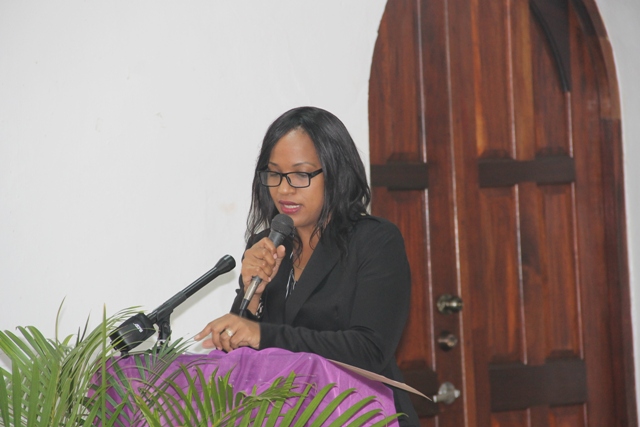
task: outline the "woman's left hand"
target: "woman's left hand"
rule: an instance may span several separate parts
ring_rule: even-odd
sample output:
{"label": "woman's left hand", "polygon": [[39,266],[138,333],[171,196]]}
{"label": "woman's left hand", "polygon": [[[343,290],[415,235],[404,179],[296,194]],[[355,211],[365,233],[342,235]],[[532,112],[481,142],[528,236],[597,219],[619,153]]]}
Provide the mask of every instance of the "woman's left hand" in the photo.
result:
{"label": "woman's left hand", "polygon": [[195,340],[200,341],[210,334],[210,338],[204,340],[202,343],[203,348],[212,348],[221,349],[228,352],[239,347],[251,347],[255,349],[259,349],[260,339],[260,328],[258,323],[238,316],[234,314],[227,314],[207,324],[205,328],[195,336]]}

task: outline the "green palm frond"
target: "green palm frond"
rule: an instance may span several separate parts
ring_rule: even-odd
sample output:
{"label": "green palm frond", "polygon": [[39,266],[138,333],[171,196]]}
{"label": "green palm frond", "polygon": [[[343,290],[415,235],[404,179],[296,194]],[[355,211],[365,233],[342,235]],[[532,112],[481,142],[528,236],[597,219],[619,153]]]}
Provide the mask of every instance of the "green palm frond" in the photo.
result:
{"label": "green palm frond", "polygon": [[[234,425],[235,420],[250,420],[252,425],[264,425],[256,422],[257,418],[263,420],[271,406],[280,404],[289,398],[301,396],[292,390],[294,377],[293,373],[288,380],[276,379],[265,392],[247,394],[243,392],[236,393],[230,379],[231,371],[219,376],[216,368],[207,381],[200,367],[196,366],[194,375],[190,372],[187,366],[183,366],[168,377],[161,380],[159,384],[145,383],[143,389],[138,391],[134,396],[136,403],[150,424],[168,426],[174,425],[185,426],[208,425],[213,426]],[[178,384],[178,375],[186,381],[186,388]],[[258,414],[254,417],[251,413],[257,410]]]}
{"label": "green palm frond", "polygon": [[0,331],[0,351],[6,355],[11,365],[10,370],[0,368],[0,426],[45,426],[50,427],[92,425],[94,416],[99,416],[100,397],[103,393],[90,394],[92,379],[95,373],[115,352],[107,343],[107,331],[114,329],[117,324],[135,313],[135,309],[126,309],[108,319],[104,315],[100,326],[89,332],[87,324],[76,336],[70,335],[60,340],[56,331],[56,339],[47,339],[37,328],[30,326],[17,328],[18,334],[8,331]]}
{"label": "green palm frond", "polygon": [[[373,425],[383,427],[398,417],[397,413],[373,424],[372,420],[380,418],[380,409],[366,410],[373,397],[362,399],[337,417],[333,415],[340,404],[355,391],[348,390],[333,398],[328,397],[334,385],[325,385],[315,393],[316,386],[297,382],[295,373],[277,379],[259,393],[257,385],[249,392],[235,390],[230,381],[231,371],[221,374],[216,370],[207,378],[197,362],[175,369],[173,362],[187,350],[189,342],[178,339],[134,355],[137,377],[134,383],[117,363],[117,353],[109,341],[109,335],[121,323],[140,311],[132,307],[109,317],[103,312],[101,325],[89,331],[89,320],[77,334],[60,339],[57,332],[60,309],[57,314],[55,339],[47,339],[35,326],[17,327],[17,333],[0,330],[0,352],[7,356],[11,364],[9,369],[0,368],[0,427],[77,427],[100,425],[104,427],[122,427],[134,425],[164,426],[273,426],[294,427],[327,425],[331,427]],[[167,376],[166,371],[170,366],[174,370]],[[333,423],[326,421],[333,416]]]}
{"label": "green palm frond", "polygon": [[[326,398],[336,384],[328,384],[312,397],[313,386],[309,384],[296,384],[297,375],[293,372],[286,378],[280,377],[273,381],[266,390],[258,393],[256,387],[249,393],[241,391],[235,392],[230,382],[231,370],[224,375],[218,375],[217,369],[206,379],[200,367],[195,366],[195,373],[191,372],[187,366],[182,366],[180,370],[175,372],[168,378],[164,379],[157,385],[147,383],[140,395],[135,397],[136,403],[151,426],[212,426],[265,426],[300,427],[304,426],[357,427],[373,424],[374,417],[380,418],[380,409],[366,411],[366,406],[376,398],[371,396],[358,401],[331,422],[327,421],[347,398],[354,393],[354,389],[346,390],[333,399]],[[374,423],[378,427],[386,426],[400,415],[394,414]],[[324,402],[324,409],[315,415]],[[181,377],[184,381],[178,381],[177,374]],[[295,390],[302,388],[300,392]]]}

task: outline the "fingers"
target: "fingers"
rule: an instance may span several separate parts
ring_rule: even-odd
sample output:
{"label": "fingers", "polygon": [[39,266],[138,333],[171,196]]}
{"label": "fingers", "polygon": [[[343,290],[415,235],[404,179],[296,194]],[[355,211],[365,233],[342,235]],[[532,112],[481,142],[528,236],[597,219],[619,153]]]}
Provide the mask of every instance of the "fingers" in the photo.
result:
{"label": "fingers", "polygon": [[269,282],[273,274],[273,270],[276,264],[277,252],[271,240],[267,238],[264,238],[245,251],[244,257],[242,263],[242,267],[241,274],[246,288],[253,277],[258,277],[264,282]]}
{"label": "fingers", "polygon": [[250,347],[258,349],[260,341],[260,329],[257,323],[233,314],[227,314],[211,322],[199,333],[194,338],[199,341],[203,340],[201,345],[205,348],[212,348],[221,349],[227,352],[240,347]]}
{"label": "fingers", "polygon": [[282,244],[276,248],[270,239],[264,238],[246,251],[242,263],[241,273],[245,289],[248,287],[253,277],[259,277],[262,281],[255,293],[259,296],[263,291],[266,286],[277,273],[280,264],[285,254],[285,248]]}
{"label": "fingers", "polygon": [[282,261],[285,255],[286,250],[284,246],[282,245],[279,245],[276,251],[277,256],[275,260],[275,266],[271,278],[273,278],[277,272]]}

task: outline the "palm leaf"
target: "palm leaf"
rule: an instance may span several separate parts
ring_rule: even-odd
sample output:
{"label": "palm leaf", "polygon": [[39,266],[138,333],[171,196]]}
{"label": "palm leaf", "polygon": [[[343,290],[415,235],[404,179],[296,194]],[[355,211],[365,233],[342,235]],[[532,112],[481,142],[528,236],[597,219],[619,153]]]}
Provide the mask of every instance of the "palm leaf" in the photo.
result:
{"label": "palm leaf", "polygon": [[[89,330],[89,319],[77,333],[59,340],[58,327],[62,304],[57,314],[55,339],[47,339],[37,328],[30,326],[16,328],[18,332],[0,331],[0,351],[10,359],[11,370],[0,368],[0,427],[74,427],[99,425],[103,427],[128,426],[143,422],[151,426],[221,426],[280,425],[284,427],[321,426],[354,390],[348,390],[331,399],[327,398],[334,384],[325,385],[312,397],[313,385],[296,383],[296,374],[292,372],[287,378],[277,378],[260,393],[255,385],[250,392],[236,391],[230,381],[232,371],[220,374],[217,369],[207,378],[197,363],[181,367],[166,376],[166,371],[188,347],[189,342],[180,339],[159,345],[146,352],[131,355],[135,360],[134,368],[138,375],[134,386],[115,358],[117,353],[109,342],[109,334],[122,322],[138,312],[135,308],[124,310],[108,318],[104,310],[101,324],[93,330]],[[370,422],[381,410],[363,411],[372,398],[366,398],[352,406],[333,421],[332,427],[342,425],[353,418],[349,426],[357,427]],[[393,415],[375,423],[376,427],[384,426],[399,415]],[[316,415],[321,404],[325,407]]]}
{"label": "palm leaf", "polygon": [[[279,400],[274,403],[272,411],[271,411],[267,420],[267,425],[275,425],[276,421],[282,416],[282,409],[284,405],[285,401],[283,400]],[[287,378],[285,383],[285,387],[292,389],[294,388],[295,374],[293,371]],[[304,400],[299,398],[300,405]]]}
{"label": "palm leaf", "polygon": [[7,383],[4,372],[0,372],[0,420],[2,420],[2,425],[9,425],[9,396],[8,387],[11,382]]}
{"label": "palm leaf", "polygon": [[329,427],[339,427],[343,426],[354,427],[360,427],[366,425],[373,427],[386,427],[391,422],[400,417],[403,414],[395,414],[387,417],[373,424],[370,424],[372,418],[379,415],[382,411],[379,409],[375,409],[364,413],[351,422],[347,424],[342,421],[337,419],[331,423]]}
{"label": "palm leaf", "polygon": [[[337,418],[329,427],[340,427],[346,425],[348,420],[376,398],[372,396],[370,396],[361,400],[353,405]],[[365,415],[370,414],[371,418],[382,411],[378,409],[367,412]]]}
{"label": "palm leaf", "polygon": [[22,418],[22,403],[23,399],[22,382],[22,376],[20,371],[17,367],[13,368],[12,377],[12,384],[13,386],[11,390],[13,391],[13,421],[17,424]]}
{"label": "palm leaf", "polygon": [[310,384],[308,384],[297,401],[296,405],[288,411],[286,413],[280,425],[282,427],[289,427],[298,413],[299,413],[302,406],[306,398],[309,394],[313,386]]}
{"label": "palm leaf", "polygon": [[354,392],[355,389],[347,389],[339,394],[336,398],[331,401],[313,422],[310,427],[320,427],[347,397]]}
{"label": "palm leaf", "polygon": [[[210,391],[209,387],[202,387],[202,400],[204,404],[202,406],[201,412],[205,418],[205,419],[210,420],[214,418],[214,414],[216,414],[215,406],[213,405],[214,397]],[[198,381],[202,384],[206,384],[206,379],[205,381],[204,375],[201,370],[197,370]],[[232,407],[234,402],[232,401],[228,403],[230,408]],[[225,400],[225,407],[227,403]],[[213,374],[215,376],[215,370]]]}
{"label": "palm leaf", "polygon": [[87,402],[91,402],[98,406],[105,406],[86,398],[90,389],[91,379],[96,371],[95,360],[110,358],[114,352],[106,343],[106,330],[131,315],[131,310],[122,312],[110,319],[103,319],[102,326],[88,333],[86,329],[76,340],[76,347],[69,347],[73,336],[68,336],[61,343],[57,338],[57,330],[55,340],[46,339],[38,329],[30,326],[17,328],[18,334],[8,331],[0,332],[0,351],[8,357],[11,365],[11,372],[0,367],[0,416],[1,426],[71,426],[82,425],[94,411],[86,406]]}
{"label": "palm leaf", "polygon": [[320,390],[305,409],[298,420],[294,425],[296,427],[302,427],[306,426],[311,417],[320,404],[328,394],[331,389],[336,385],[332,384],[328,384]]}

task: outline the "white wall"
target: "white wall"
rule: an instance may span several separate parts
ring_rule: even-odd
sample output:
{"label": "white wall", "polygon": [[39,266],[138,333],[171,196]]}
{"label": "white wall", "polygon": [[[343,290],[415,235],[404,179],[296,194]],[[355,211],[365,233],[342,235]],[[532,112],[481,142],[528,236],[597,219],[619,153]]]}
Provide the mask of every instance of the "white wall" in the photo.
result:
{"label": "white wall", "polygon": [[[337,0],[239,1],[68,1],[0,0],[0,330],[33,323],[53,337],[56,310],[66,297],[60,330],[65,334],[74,333],[90,313],[96,325],[105,303],[108,315],[137,304],[151,310],[191,283],[228,253],[240,262],[253,167],[265,129],[279,114],[298,105],[316,105],[332,111],[344,121],[368,160],[367,96],[371,57],[385,0],[348,2]],[[175,336],[190,336],[230,308],[238,278],[238,269],[210,284],[178,308],[171,319]]]}
{"label": "white wall", "polygon": [[[349,1],[336,0],[154,1],[67,1],[0,0],[0,330],[33,323],[51,336],[58,304],[66,297],[60,329],[63,334],[74,333],[90,313],[96,323],[105,303],[108,315],[137,304],[150,311],[205,272],[225,253],[241,259],[251,173],[260,142],[268,124],[286,109],[300,105],[315,105],[329,109],[343,119],[368,162],[367,91],[372,53],[385,0]],[[640,173],[635,166],[640,160],[640,85],[637,78],[640,67],[640,3],[636,0],[597,0],[614,49],[622,98],[628,222],[635,342],[640,343],[638,320],[640,221],[635,214],[640,206],[640,187],[632,185]],[[209,320],[229,310],[238,271],[219,278],[177,309],[171,320],[175,335],[191,336]]]}

